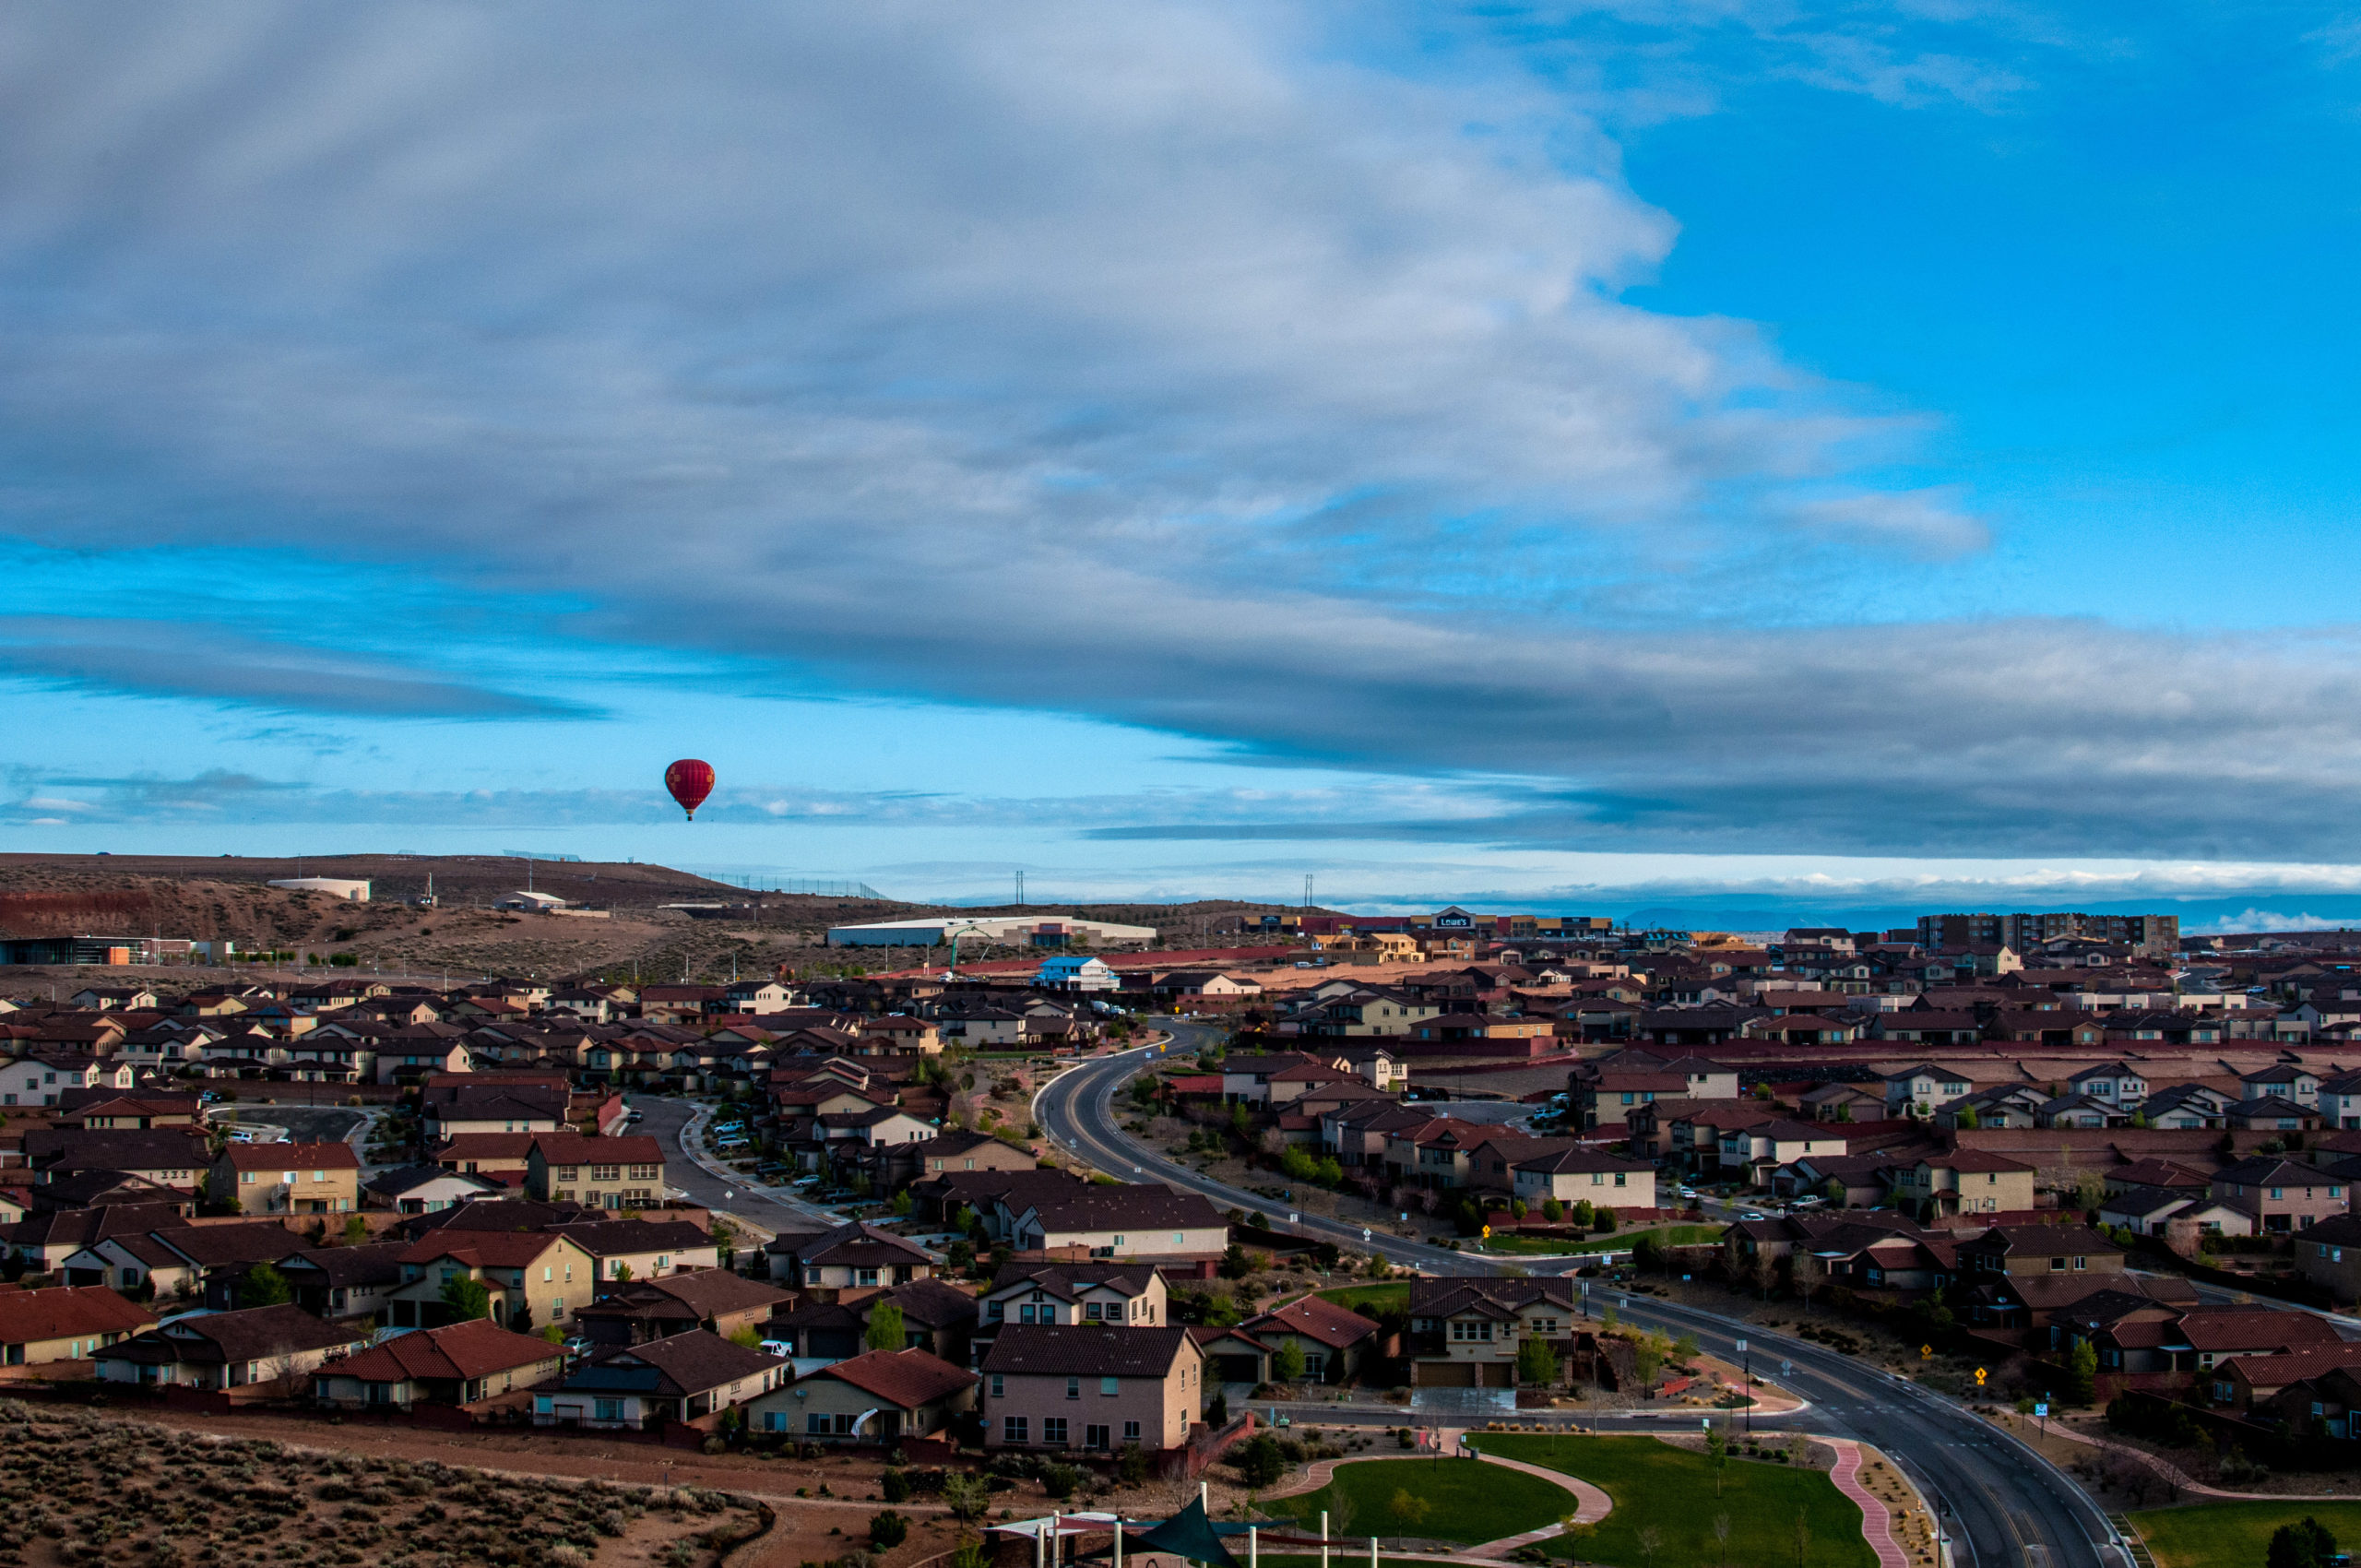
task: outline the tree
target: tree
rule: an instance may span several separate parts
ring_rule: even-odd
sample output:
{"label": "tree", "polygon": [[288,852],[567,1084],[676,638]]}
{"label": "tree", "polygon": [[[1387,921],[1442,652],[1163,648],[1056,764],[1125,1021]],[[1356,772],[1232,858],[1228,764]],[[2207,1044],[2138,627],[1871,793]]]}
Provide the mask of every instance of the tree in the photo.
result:
{"label": "tree", "polygon": [[1592,1225],[1594,1218],[1594,1206],[1585,1198],[1574,1202],[1567,1211],[1566,1220],[1569,1225],[1577,1229],[1587,1229]]}
{"label": "tree", "polygon": [[293,1293],[291,1285],[283,1273],[270,1263],[258,1263],[248,1270],[236,1289],[239,1306],[246,1308],[277,1305],[291,1301]]}
{"label": "tree", "polygon": [[1641,1549],[1647,1562],[1652,1565],[1655,1555],[1662,1543],[1662,1531],[1655,1524],[1641,1527],[1637,1532],[1636,1540]]}
{"label": "tree", "polygon": [[1726,1565],[1726,1545],[1732,1527],[1729,1516],[1726,1514],[1716,1513],[1712,1523],[1712,1532],[1717,1544],[1717,1563]]}
{"label": "tree", "polygon": [[489,1317],[491,1310],[490,1291],[482,1282],[463,1275],[446,1281],[440,1291],[441,1301],[450,1311],[456,1323]]}
{"label": "tree", "polygon": [[869,1537],[872,1545],[880,1550],[886,1550],[900,1545],[908,1537],[908,1520],[896,1510],[888,1509],[872,1515],[869,1525]]}
{"label": "tree", "polygon": [[619,1260],[612,1265],[611,1278],[618,1281],[627,1281],[632,1279],[635,1275],[629,1262]]}
{"label": "tree", "polygon": [[1716,1496],[1721,1495],[1727,1458],[1727,1437],[1725,1426],[1708,1427],[1705,1436],[1705,1453],[1714,1478]]}
{"label": "tree", "polygon": [[1243,1484],[1250,1490],[1259,1491],[1275,1483],[1286,1471],[1287,1460],[1275,1439],[1266,1433],[1254,1436],[1235,1449],[1233,1462]]}
{"label": "tree", "polygon": [[1415,1526],[1422,1523],[1430,1514],[1431,1505],[1426,1499],[1413,1495],[1406,1489],[1397,1489],[1389,1502],[1388,1510],[1398,1524],[1405,1526]]}
{"label": "tree", "polygon": [[[761,1340],[760,1330],[753,1324],[746,1324],[734,1330],[727,1336],[730,1342],[748,1349],[757,1349]],[[888,1501],[900,1501],[889,1497]]]}
{"label": "tree", "polygon": [[972,1234],[978,1228],[979,1220],[977,1211],[967,1205],[962,1204],[955,1212],[952,1221],[952,1229],[965,1234]]}
{"label": "tree", "polygon": [[1283,1341],[1272,1360],[1273,1379],[1277,1383],[1290,1384],[1301,1382],[1306,1372],[1306,1357],[1299,1341],[1291,1336]]}
{"label": "tree", "polygon": [[896,1192],[890,1206],[891,1212],[899,1217],[907,1217],[911,1213],[915,1206],[915,1201],[908,1187]]}
{"label": "tree", "polygon": [[973,1244],[963,1236],[951,1241],[945,1249],[947,1265],[955,1272],[964,1274],[972,1268],[975,1255]]}
{"label": "tree", "polygon": [[1529,1212],[1528,1206],[1523,1198],[1511,1198],[1510,1210],[1513,1218],[1521,1220],[1526,1218]]}
{"label": "tree", "polygon": [[1252,1118],[1246,1103],[1241,1100],[1235,1103],[1230,1120],[1231,1129],[1239,1137],[1244,1138],[1250,1135],[1252,1128]]}
{"label": "tree", "polygon": [[889,1304],[881,1304],[873,1308],[869,1315],[864,1342],[870,1349],[898,1350],[908,1346],[905,1315],[899,1307]]}
{"label": "tree", "polygon": [[1805,1568],[1806,1558],[1812,1538],[1806,1514],[1799,1510],[1796,1515],[1792,1529],[1792,1538],[1795,1545],[1797,1568]]}
{"label": "tree", "polygon": [[982,1477],[956,1471],[946,1471],[940,1495],[943,1502],[957,1521],[967,1523],[981,1517],[991,1505],[988,1484]]}
{"label": "tree", "polygon": [[1517,1357],[1517,1377],[1521,1383],[1542,1387],[1554,1387],[1560,1383],[1561,1375],[1559,1358],[1547,1341],[1536,1336],[1528,1336],[1520,1343]]}
{"label": "tree", "polygon": [[1340,1161],[1334,1157],[1324,1157],[1319,1161],[1314,1180],[1323,1186],[1333,1188],[1340,1186],[1344,1180],[1344,1172]]}
{"label": "tree", "polygon": [[366,1219],[358,1212],[349,1217],[344,1228],[344,1240],[347,1244],[358,1245],[366,1241],[369,1235],[369,1229]]}
{"label": "tree", "polygon": [[1654,1339],[1650,1337],[1642,1339],[1635,1348],[1635,1371],[1638,1381],[1643,1391],[1653,1390],[1662,1365],[1662,1353]]}
{"label": "tree", "polygon": [[555,1322],[544,1325],[539,1332],[540,1336],[544,1342],[553,1345],[562,1345],[565,1336],[564,1328]]}
{"label": "tree", "polygon": [[1566,1213],[1564,1204],[1555,1196],[1545,1198],[1542,1207],[1544,1220],[1552,1225],[1560,1224],[1565,1218]]}
{"label": "tree", "polygon": [[1234,1241],[1226,1246],[1219,1266],[1219,1272],[1223,1277],[1232,1279],[1243,1278],[1250,1270],[1250,1265],[1243,1248]]}
{"label": "tree", "polygon": [[2069,1399],[2074,1404],[2086,1406],[2094,1402],[2097,1359],[2094,1347],[2086,1339],[2076,1343],[2068,1355],[2068,1370],[2070,1376]]}
{"label": "tree", "polygon": [[[1229,1418],[1226,1391],[1216,1391],[1206,1411],[1206,1421],[1216,1431],[1228,1426]],[[1138,1452],[1135,1448],[1126,1453]]]}
{"label": "tree", "polygon": [[2331,1533],[2309,1515],[2296,1524],[2283,1526],[2274,1532],[2267,1547],[2266,1568],[2328,1568],[2337,1553],[2337,1544]]}

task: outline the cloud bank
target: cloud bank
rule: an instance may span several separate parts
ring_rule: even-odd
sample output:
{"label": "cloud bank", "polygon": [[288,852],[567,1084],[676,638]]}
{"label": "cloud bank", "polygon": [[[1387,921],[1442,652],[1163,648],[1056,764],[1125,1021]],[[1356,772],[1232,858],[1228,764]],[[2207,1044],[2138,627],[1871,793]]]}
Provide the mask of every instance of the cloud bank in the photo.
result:
{"label": "cloud bank", "polygon": [[[1746,323],[1668,317],[1623,302],[1676,244],[1677,225],[1621,184],[1611,143],[1506,58],[1470,49],[1412,69],[1346,46],[1324,12],[1274,4],[710,6],[698,21],[613,6],[410,3],[362,9],[229,0],[206,8],[28,5],[0,18],[0,291],[13,327],[0,372],[0,527],[43,542],[260,544],[414,566],[455,582],[577,596],[585,631],[767,659],[859,689],[1066,709],[1225,742],[1242,755],[1502,783],[1479,814],[1172,825],[1173,834],[1454,835],[1560,847],[2360,859],[2361,661],[2343,638],[2195,638],[2064,620],[1845,626],[1809,610],[1822,572],[1907,569],[1985,545],[1971,496],[1872,479],[1921,428],[1787,367]],[[10,667],[53,680],[366,714],[562,711],[432,673],[218,648],[202,662],[160,654],[153,637],[53,629],[9,645]],[[1871,37],[1812,54],[1847,91],[1995,101],[2016,83],[1878,53]]]}

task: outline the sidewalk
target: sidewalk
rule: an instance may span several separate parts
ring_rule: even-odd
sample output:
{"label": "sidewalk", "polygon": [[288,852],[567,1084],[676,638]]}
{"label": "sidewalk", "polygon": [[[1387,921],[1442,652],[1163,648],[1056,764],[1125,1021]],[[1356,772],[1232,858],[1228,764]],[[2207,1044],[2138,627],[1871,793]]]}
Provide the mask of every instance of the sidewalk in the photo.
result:
{"label": "sidewalk", "polygon": [[2142,1449],[2082,1433],[2059,1421],[2049,1424],[2047,1434],[2103,1452],[2120,1455],[2143,1464],[2173,1484],[2191,1494],[2223,1500],[2284,1502],[2353,1502],[2353,1493],[2269,1493],[2229,1491],[2198,1481],[2161,1456]]}
{"label": "sidewalk", "polygon": [[[1535,1476],[1566,1491],[1574,1498],[1573,1521],[1578,1525],[1593,1524],[1607,1517],[1613,1508],[1612,1499],[1597,1486],[1560,1471],[1478,1452],[1477,1461]],[[1430,1555],[1388,1551],[1382,1554],[1391,1557],[1414,1557],[1418,1560],[1496,1564],[1519,1548],[1560,1536],[1563,1526],[1555,1522],[1546,1526],[1476,1544],[1451,1555]],[[1392,1455],[1362,1455],[1316,1461],[1284,1487],[1264,1494],[1272,1499],[1299,1495],[1328,1486],[1342,1465],[1382,1461],[1395,1462],[1416,1459],[1411,1451]],[[1465,1429],[1445,1428],[1439,1434],[1446,1453],[1456,1452]],[[1293,1543],[1298,1538],[1268,1537]]]}
{"label": "sidewalk", "polygon": [[1862,1534],[1879,1559],[1881,1568],[1909,1568],[1908,1555],[1894,1538],[1892,1516],[1885,1503],[1863,1485],[1858,1477],[1863,1465],[1861,1446],[1856,1440],[1815,1438],[1836,1452],[1837,1459],[1831,1477],[1841,1492],[1858,1505],[1863,1515]]}

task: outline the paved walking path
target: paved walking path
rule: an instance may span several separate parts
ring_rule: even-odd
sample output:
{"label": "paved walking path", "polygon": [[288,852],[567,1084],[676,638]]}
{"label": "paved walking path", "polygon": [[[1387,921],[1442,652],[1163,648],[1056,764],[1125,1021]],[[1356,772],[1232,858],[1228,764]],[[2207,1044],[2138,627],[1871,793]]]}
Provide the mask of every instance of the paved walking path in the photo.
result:
{"label": "paved walking path", "polygon": [[[1574,1523],[1586,1526],[1606,1518],[1614,1507],[1610,1496],[1593,1484],[1558,1470],[1477,1451],[1478,1461],[1541,1478],[1575,1497]],[[1563,1526],[1555,1521],[1546,1526],[1473,1545],[1458,1553],[1428,1557],[1421,1554],[1388,1551],[1384,1555],[1464,1562],[1494,1563],[1524,1546],[1561,1535]],[[1333,1481],[1336,1469],[1345,1464],[1410,1459],[1413,1454],[1397,1455],[1363,1455],[1314,1461],[1299,1477],[1266,1495],[1273,1500],[1319,1490]],[[1440,1434],[1445,1452],[1455,1452],[1463,1429],[1446,1429]]]}
{"label": "paved walking path", "polygon": [[2160,1455],[2140,1448],[2098,1438],[2075,1430],[2061,1422],[2048,1427],[2048,1434],[2106,1453],[2118,1454],[2145,1464],[2170,1482],[2193,1494],[2225,1500],[2284,1502],[2326,1501],[2354,1502],[2354,1493],[2327,1492],[2323,1493],[2248,1492],[2222,1489],[2200,1482]]}
{"label": "paved walking path", "polygon": [[1821,1437],[1816,1440],[1836,1451],[1836,1461],[1831,1476],[1839,1491],[1861,1508],[1863,1518],[1863,1536],[1879,1559],[1881,1568],[1909,1568],[1908,1555],[1893,1537],[1892,1515],[1886,1503],[1857,1479],[1863,1463],[1860,1444],[1851,1440]]}

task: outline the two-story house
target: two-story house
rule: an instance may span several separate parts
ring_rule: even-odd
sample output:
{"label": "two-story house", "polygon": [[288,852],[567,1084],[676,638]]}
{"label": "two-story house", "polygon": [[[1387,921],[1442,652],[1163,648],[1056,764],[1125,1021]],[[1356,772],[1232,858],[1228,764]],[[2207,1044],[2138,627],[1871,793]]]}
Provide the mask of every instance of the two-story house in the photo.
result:
{"label": "two-story house", "polygon": [[1587,1200],[1596,1208],[1655,1208],[1656,1205],[1656,1172],[1653,1167],[1583,1146],[1539,1153],[1513,1162],[1513,1195],[1535,1208],[1552,1197],[1566,1204]]}
{"label": "two-story house", "polygon": [[571,1310],[591,1300],[597,1283],[596,1260],[575,1241],[553,1232],[473,1230],[447,1228],[429,1231],[397,1255],[404,1280],[386,1294],[386,1309],[392,1327],[433,1327],[457,1319],[444,1293],[455,1280],[471,1279],[487,1289],[492,1320],[518,1332],[570,1322]]}
{"label": "two-story house", "polygon": [[1157,1453],[1183,1446],[1205,1400],[1204,1358],[1186,1328],[1169,1326],[1110,1333],[1103,1325],[1004,1325],[981,1360],[985,1443],[991,1449],[1047,1449],[1104,1454],[1133,1445]]}
{"label": "two-story house", "polygon": [[2210,1191],[2215,1202],[2249,1217],[2256,1233],[2288,1236],[2336,1215],[2350,1212],[2352,1206],[2345,1181],[2318,1167],[2270,1156],[2256,1156],[2213,1173]]}
{"label": "two-story house", "polygon": [[1893,1194],[1900,1206],[1915,1209],[1922,1219],[1962,1214],[1993,1214],[2028,1211],[2035,1207],[2035,1168],[2003,1156],[1981,1150],[1961,1149],[1925,1158],[1896,1172]]}
{"label": "two-story house", "polygon": [[666,1200],[665,1164],[660,1139],[640,1135],[592,1137],[577,1134],[549,1132],[535,1134],[528,1158],[527,1192],[539,1200],[614,1209],[637,1208],[658,1205]]}
{"label": "two-story house", "polygon": [[1520,1342],[1528,1337],[1548,1341],[1560,1353],[1570,1348],[1580,1307],[1575,1287],[1567,1280],[1505,1277],[1454,1277],[1411,1280],[1408,1305],[1410,1334],[1405,1349],[1412,1363],[1412,1382],[1419,1386],[1513,1387]]}
{"label": "two-story house", "polygon": [[313,1143],[226,1144],[208,1173],[208,1188],[217,1202],[234,1200],[248,1215],[350,1213],[359,1208],[359,1158],[350,1144],[335,1141]]}
{"label": "two-story house", "polygon": [[1882,1076],[1889,1116],[1928,1118],[1937,1106],[1971,1095],[1976,1087],[1973,1073],[1965,1069],[1940,1066],[1931,1063],[1923,1063]]}

